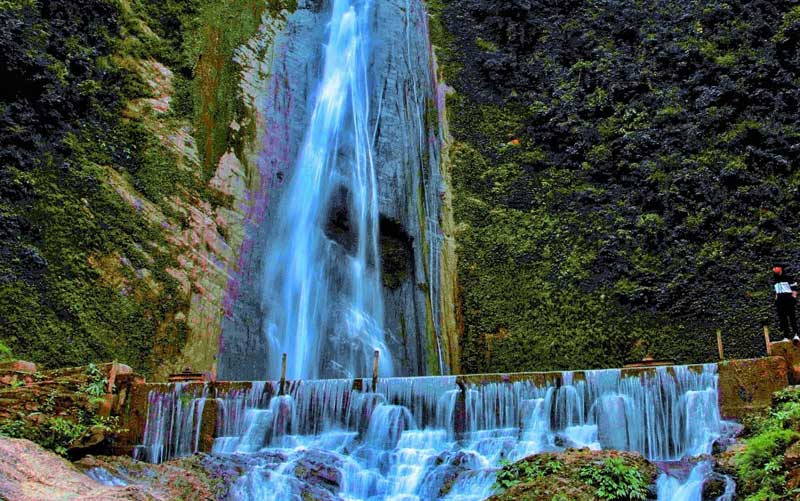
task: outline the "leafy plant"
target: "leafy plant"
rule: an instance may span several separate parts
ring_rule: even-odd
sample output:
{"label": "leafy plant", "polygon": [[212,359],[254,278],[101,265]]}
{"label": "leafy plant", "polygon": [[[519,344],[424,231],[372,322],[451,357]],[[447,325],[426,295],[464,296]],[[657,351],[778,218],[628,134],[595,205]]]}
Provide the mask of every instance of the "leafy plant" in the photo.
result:
{"label": "leafy plant", "polygon": [[0,435],[11,438],[26,438],[26,421],[19,419],[14,419],[0,422]]}
{"label": "leafy plant", "polygon": [[530,481],[551,474],[557,473],[563,469],[563,465],[560,461],[552,459],[542,463],[540,459],[536,458],[513,463],[506,461],[501,461],[502,468],[497,474],[495,487],[499,489],[507,489],[524,482]]}
{"label": "leafy plant", "polygon": [[90,428],[85,424],[76,422],[64,417],[49,417],[41,425],[35,426],[21,416],[16,418],[0,422],[0,435],[12,438],[23,438],[34,442],[63,456],[67,455],[69,445],[84,434]]}
{"label": "leafy plant", "polygon": [[75,422],[71,420],[61,417],[51,417],[46,421],[42,427],[40,444],[45,447],[55,451],[58,455],[66,456],[70,444],[85,434],[88,428],[85,424]]}
{"label": "leafy plant", "polygon": [[646,500],[648,489],[648,482],[637,468],[626,465],[620,458],[609,458],[600,465],[587,465],[581,469],[579,475],[582,480],[596,488],[598,498],[609,500]]}
{"label": "leafy plant", "polygon": [[94,364],[91,363],[86,366],[85,372],[89,379],[86,385],[80,390],[84,393],[92,397],[100,397],[106,394],[108,383],[107,379],[101,370]]}
{"label": "leafy plant", "polygon": [[783,453],[790,444],[800,438],[800,434],[791,429],[771,428],[756,435],[745,441],[745,450],[735,457],[735,463],[740,483],[744,492],[761,492],[765,499],[772,499],[770,495],[785,494],[786,484],[785,472],[783,465]]}
{"label": "leafy plant", "polygon": [[52,413],[55,409],[56,399],[58,395],[57,391],[53,388],[44,399],[42,405],[41,410],[46,413]]}

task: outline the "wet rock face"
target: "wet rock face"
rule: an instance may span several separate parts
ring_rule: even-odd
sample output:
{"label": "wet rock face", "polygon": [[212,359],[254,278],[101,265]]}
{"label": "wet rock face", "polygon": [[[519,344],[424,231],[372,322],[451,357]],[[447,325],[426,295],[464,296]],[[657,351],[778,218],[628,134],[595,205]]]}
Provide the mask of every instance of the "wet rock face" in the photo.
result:
{"label": "wet rock face", "polygon": [[333,454],[329,454],[322,451],[310,451],[295,463],[293,470],[295,476],[304,483],[311,487],[320,488],[326,490],[332,494],[340,490],[342,478],[341,468],[343,467],[341,458]]}
{"label": "wet rock face", "polygon": [[435,91],[430,58],[426,13],[422,2],[392,0],[374,3],[372,26],[374,41],[370,79],[373,90],[371,108],[378,111],[374,120],[376,165],[379,185],[379,201],[382,218],[381,237],[384,279],[385,326],[387,333],[387,342],[395,358],[398,375],[420,375],[438,372],[438,359],[433,342],[439,332],[430,332],[429,321],[437,329],[440,322],[438,254],[440,250],[439,220],[441,216],[439,198],[442,182],[439,170],[439,142],[437,124],[429,122],[428,117],[435,113]]}
{"label": "wet rock face", "polygon": [[406,233],[401,224],[394,220],[383,217],[380,220],[380,236],[381,276],[384,286],[390,290],[394,290],[402,286],[404,282],[410,279],[414,270],[414,247],[412,237]]}
{"label": "wet rock face", "polygon": [[321,69],[322,49],[325,37],[324,24],[327,18],[321,1],[298,2],[298,9],[288,16],[285,25],[272,39],[272,48],[266,52],[272,59],[263,62],[268,78],[255,101],[261,115],[258,131],[259,139],[257,164],[261,180],[259,185],[251,194],[253,207],[245,231],[245,240],[239,251],[238,269],[228,284],[228,307],[222,322],[222,330],[218,358],[218,374],[221,379],[238,380],[264,380],[266,373],[267,348],[262,328],[263,310],[261,302],[261,280],[266,246],[270,233],[270,221],[277,212],[277,205],[293,167],[305,133],[312,97]]}

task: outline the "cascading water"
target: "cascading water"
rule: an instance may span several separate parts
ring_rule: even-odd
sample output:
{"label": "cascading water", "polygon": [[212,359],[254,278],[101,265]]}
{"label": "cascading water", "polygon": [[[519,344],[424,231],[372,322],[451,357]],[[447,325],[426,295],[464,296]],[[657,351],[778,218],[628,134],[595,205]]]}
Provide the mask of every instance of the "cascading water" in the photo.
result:
{"label": "cascading water", "polygon": [[[496,471],[502,460],[517,460],[532,454],[581,447],[638,451],[653,462],[667,462],[657,487],[660,499],[697,499],[712,465],[701,461],[684,477],[668,473],[682,460],[711,453],[713,444],[731,430],[719,416],[716,365],[662,368],[636,376],[623,376],[620,370],[567,373],[542,385],[527,381],[457,385],[457,377],[382,378],[374,389],[369,381],[335,380],[288,382],[285,395],[278,395],[278,382],[254,383],[250,390],[233,390],[206,397],[217,401],[218,417],[213,453],[245,465],[246,473],[233,484],[230,496],[235,499],[298,499],[305,495],[315,499],[346,500],[388,499],[401,500],[481,500],[492,494]],[[202,391],[191,390],[192,398],[180,397],[188,388],[178,386],[166,395],[153,391],[144,451],[162,445],[163,454],[144,457],[157,460],[192,453],[184,447],[174,447],[172,440],[185,442],[198,433],[175,434],[169,416],[191,417],[195,414],[184,412]],[[183,430],[201,426],[196,420],[179,427]]]}
{"label": "cascading water", "polygon": [[370,39],[368,21],[370,2],[365,0],[334,0],[322,76],[304,142],[294,171],[282,198],[264,263],[262,298],[266,319],[263,326],[268,342],[268,375],[278,378],[283,353],[288,354],[288,376],[292,378],[356,377],[370,374],[373,350],[381,350],[380,375],[392,375],[391,355],[384,342],[383,309],[378,250],[379,227],[378,194],[369,123],[369,89],[367,79],[368,50]]}

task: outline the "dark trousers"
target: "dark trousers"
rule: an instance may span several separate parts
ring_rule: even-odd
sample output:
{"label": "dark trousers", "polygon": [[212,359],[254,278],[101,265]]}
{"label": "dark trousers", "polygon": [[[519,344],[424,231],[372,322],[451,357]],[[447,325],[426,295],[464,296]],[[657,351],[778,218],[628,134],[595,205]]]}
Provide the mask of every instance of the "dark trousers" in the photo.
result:
{"label": "dark trousers", "polygon": [[798,326],[795,311],[796,300],[791,293],[782,293],[777,295],[776,305],[781,331],[787,339],[790,335],[790,328],[793,335],[798,335]]}

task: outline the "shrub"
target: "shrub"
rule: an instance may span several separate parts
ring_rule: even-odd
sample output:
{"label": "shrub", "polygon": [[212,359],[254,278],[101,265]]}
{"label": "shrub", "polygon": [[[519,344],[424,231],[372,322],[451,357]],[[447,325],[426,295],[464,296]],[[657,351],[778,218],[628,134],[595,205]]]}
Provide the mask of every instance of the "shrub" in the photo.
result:
{"label": "shrub", "polygon": [[611,500],[645,500],[648,492],[648,481],[636,467],[627,465],[619,458],[609,458],[600,465],[588,465],[583,467],[580,472],[580,478],[587,483],[597,488],[597,498]]}
{"label": "shrub", "polygon": [[787,470],[784,464],[784,454],[787,448],[800,438],[800,434],[795,430],[800,429],[800,391],[788,389],[774,393],[772,406],[769,410],[751,417],[746,422],[750,437],[744,441],[744,449],[733,458],[738,478],[738,492],[746,499],[751,500],[796,499],[800,493],[798,489],[790,490],[787,485]]}

